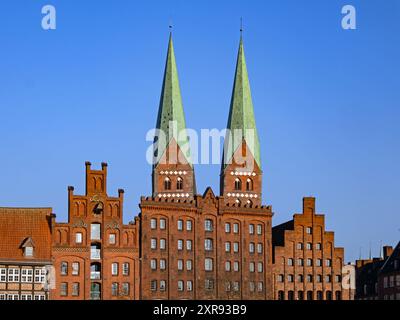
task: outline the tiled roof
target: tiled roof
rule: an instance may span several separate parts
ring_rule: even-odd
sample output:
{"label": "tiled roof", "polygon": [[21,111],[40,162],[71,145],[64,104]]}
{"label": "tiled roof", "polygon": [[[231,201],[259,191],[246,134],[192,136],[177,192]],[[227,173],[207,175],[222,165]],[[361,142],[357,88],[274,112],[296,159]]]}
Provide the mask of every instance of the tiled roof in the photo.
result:
{"label": "tiled roof", "polygon": [[[51,222],[52,208],[0,208],[0,261],[9,260],[27,261],[44,260],[51,260]],[[24,257],[23,244],[27,242],[28,238],[34,246],[34,253],[32,258]]]}

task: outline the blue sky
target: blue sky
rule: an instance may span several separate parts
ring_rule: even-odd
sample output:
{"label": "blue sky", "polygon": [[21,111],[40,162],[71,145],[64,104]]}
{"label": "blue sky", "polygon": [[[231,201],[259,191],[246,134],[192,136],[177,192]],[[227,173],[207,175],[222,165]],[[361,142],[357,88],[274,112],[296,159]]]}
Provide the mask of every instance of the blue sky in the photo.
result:
{"label": "blue sky", "polygon": [[[118,187],[126,189],[125,220],[131,220],[138,212],[139,196],[151,194],[151,167],[146,163],[145,152],[149,144],[145,139],[146,132],[155,125],[166,53],[170,20],[174,26],[174,41],[187,124],[189,128],[224,128],[227,121],[239,35],[239,20],[243,16],[245,49],[260,139],[264,178],[263,202],[274,206],[274,225],[285,221],[301,210],[302,196],[317,196],[317,211],[326,214],[327,229],[336,231],[336,245],[345,247],[347,260],[358,258],[360,249],[366,258],[371,243],[373,256],[378,254],[380,241],[394,245],[400,238],[399,186],[400,176],[399,120],[400,82],[400,0],[357,0],[201,1],[154,1],[2,0],[0,6],[0,147],[0,206],[52,206],[59,222],[67,219],[67,185],[74,185],[77,193],[84,193],[84,162],[89,159],[98,168],[103,160],[109,163],[108,193],[116,196]],[[197,190],[202,193],[209,184],[219,193],[219,165],[196,165]],[[41,27],[41,8],[48,3],[57,8],[57,30],[45,32]],[[357,8],[357,30],[341,29],[341,8],[348,3]]]}

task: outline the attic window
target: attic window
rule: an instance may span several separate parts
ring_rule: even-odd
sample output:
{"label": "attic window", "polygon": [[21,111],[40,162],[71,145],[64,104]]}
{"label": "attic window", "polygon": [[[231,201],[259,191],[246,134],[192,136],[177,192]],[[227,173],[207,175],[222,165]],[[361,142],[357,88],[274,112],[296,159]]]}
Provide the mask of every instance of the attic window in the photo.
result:
{"label": "attic window", "polygon": [[33,257],[33,247],[29,246],[28,246],[24,248],[24,253],[25,257]]}

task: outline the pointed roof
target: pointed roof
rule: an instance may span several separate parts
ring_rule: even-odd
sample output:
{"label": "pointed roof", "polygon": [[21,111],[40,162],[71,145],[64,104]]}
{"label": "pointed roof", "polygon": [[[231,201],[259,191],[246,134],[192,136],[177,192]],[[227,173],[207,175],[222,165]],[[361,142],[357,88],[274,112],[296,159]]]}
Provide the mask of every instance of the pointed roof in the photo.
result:
{"label": "pointed roof", "polygon": [[[185,150],[184,154],[189,164],[191,164],[190,154],[189,141],[186,131],[186,127],[178,75],[172,38],[172,33],[170,33],[167,57],[165,67],[164,76],[161,95],[156,128],[162,130],[166,136],[166,146],[159,146],[158,152],[159,160],[167,148],[171,140],[175,139],[180,148]],[[171,122],[176,123],[176,126],[171,127]]]}
{"label": "pointed roof", "polygon": [[[231,160],[236,151],[242,144],[244,139],[255,160],[261,170],[260,148],[253,107],[251,92],[246,63],[243,45],[242,35],[240,39],[234,82],[227,127],[232,133],[227,135],[225,142],[226,153],[224,156],[223,168],[225,168],[226,164]],[[235,136],[235,130],[242,129],[242,133],[241,137]]]}

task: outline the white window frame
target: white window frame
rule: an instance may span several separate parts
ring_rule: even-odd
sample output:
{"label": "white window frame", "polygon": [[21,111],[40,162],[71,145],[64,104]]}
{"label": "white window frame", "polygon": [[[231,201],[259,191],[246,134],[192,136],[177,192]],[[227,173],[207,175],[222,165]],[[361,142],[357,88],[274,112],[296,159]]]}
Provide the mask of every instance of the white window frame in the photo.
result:
{"label": "white window frame", "polygon": [[125,276],[129,276],[130,272],[130,264],[128,262],[124,262],[122,265],[122,275]]}
{"label": "white window frame", "polygon": [[186,223],[186,231],[192,231],[193,225],[192,221],[191,220],[187,220]]}
{"label": "white window frame", "polygon": [[78,232],[76,233],[75,234],[75,243],[80,244],[83,242],[83,236],[82,232]]}
{"label": "white window frame", "polygon": [[156,230],[157,228],[157,219],[155,218],[151,218],[150,223],[150,229],[152,230]]}
{"label": "white window frame", "polygon": [[177,230],[179,231],[183,231],[183,223],[184,223],[182,219],[179,219],[177,222]]}
{"label": "white window frame", "polygon": [[166,248],[166,239],[162,238],[160,240],[160,250],[165,250]]}
{"label": "white window frame", "polygon": [[213,271],[213,259],[211,258],[205,258],[204,262],[205,270],[206,271]]}
{"label": "white window frame", "polygon": [[261,224],[257,224],[257,235],[262,235],[262,225]]}
{"label": "white window frame", "polygon": [[8,271],[8,282],[15,283],[19,282],[20,276],[20,269],[18,268],[9,268]]}
{"label": "white window frame", "polygon": [[166,260],[164,259],[160,259],[159,263],[160,269],[161,270],[165,270],[166,268]]}
{"label": "white window frame", "polygon": [[47,271],[45,267],[41,267],[43,268],[35,268],[35,272],[34,281],[36,283],[42,283],[42,284],[46,282],[46,279]]}
{"label": "white window frame", "polygon": [[150,245],[150,246],[152,250],[156,250],[157,248],[157,239],[155,238],[151,238]]}
{"label": "white window frame", "polygon": [[111,275],[114,276],[118,276],[118,274],[119,264],[117,262],[113,262],[111,265]]}
{"label": "white window frame", "polygon": [[231,230],[230,223],[226,222],[228,223],[225,223],[225,233],[230,233]]}
{"label": "white window frame", "polygon": [[165,230],[166,228],[166,219],[162,218],[160,218],[159,222],[159,226],[160,230]]}
{"label": "white window frame", "polygon": [[238,223],[234,223],[233,226],[233,233],[238,234],[239,232],[239,224]]}
{"label": "white window frame", "polygon": [[21,271],[21,282],[26,283],[32,283],[33,281],[33,269],[31,268],[22,268]]}
{"label": "white window frame", "polygon": [[193,264],[192,259],[191,261],[190,259],[186,261],[186,269],[187,271],[191,271],[193,267]]}

